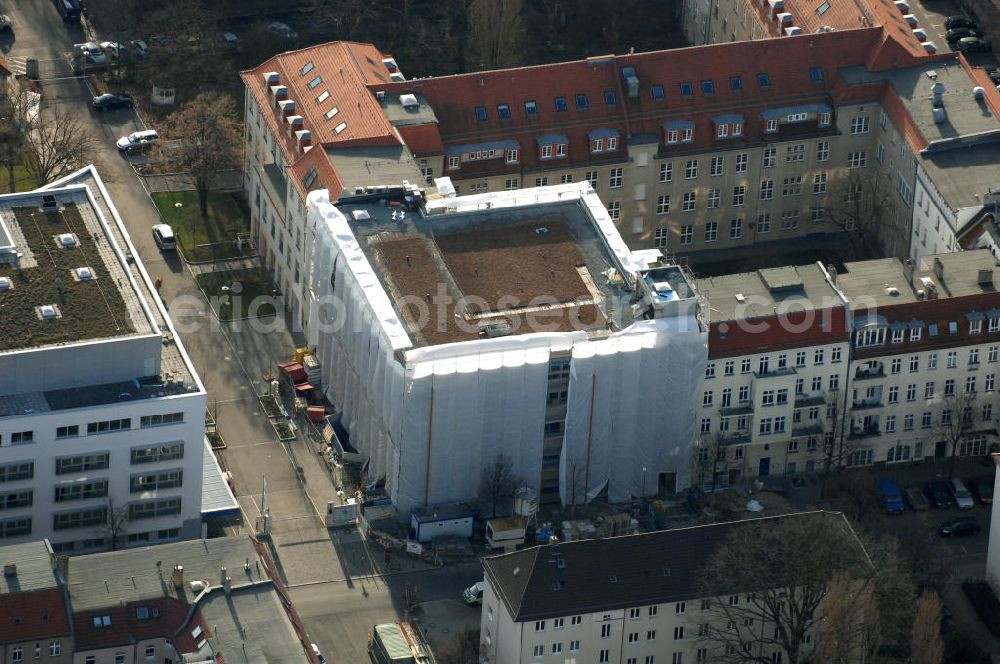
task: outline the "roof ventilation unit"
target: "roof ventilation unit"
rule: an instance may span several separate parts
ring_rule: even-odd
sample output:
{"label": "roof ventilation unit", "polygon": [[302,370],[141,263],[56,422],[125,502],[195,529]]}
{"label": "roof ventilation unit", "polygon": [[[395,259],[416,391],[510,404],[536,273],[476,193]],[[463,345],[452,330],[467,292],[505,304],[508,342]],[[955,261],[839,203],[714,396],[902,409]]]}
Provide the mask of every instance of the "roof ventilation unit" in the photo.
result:
{"label": "roof ventilation unit", "polygon": [[0,292],[4,292],[10,290],[12,287],[12,282],[9,277],[3,276],[5,277],[0,277]]}
{"label": "roof ventilation unit", "polygon": [[351,212],[352,219],[356,222],[369,221],[371,218],[370,213],[366,210],[362,209],[358,209]]}
{"label": "roof ventilation unit", "polygon": [[793,14],[786,12],[783,12],[776,14],[776,19],[781,25],[790,24],[793,22]]}
{"label": "roof ventilation unit", "polygon": [[639,78],[637,77],[635,67],[631,66],[626,66],[621,69],[622,76],[628,87],[628,96],[631,98],[637,98],[639,95]]}
{"label": "roof ventilation unit", "polygon": [[57,236],[57,242],[60,247],[67,248],[72,248],[78,246],[78,240],[75,234],[69,233],[65,233]]}
{"label": "roof ventilation unit", "polygon": [[784,27],[784,32],[785,36],[794,36],[802,34],[802,28],[795,26]]}
{"label": "roof ventilation unit", "polygon": [[893,4],[901,13],[905,15],[910,14],[910,7],[909,3],[904,0],[895,0]]}
{"label": "roof ventilation unit", "polygon": [[399,71],[390,73],[390,80],[394,82],[402,82],[406,80],[405,76]]}
{"label": "roof ventilation unit", "polygon": [[933,116],[935,124],[942,124],[946,121],[947,117],[946,110],[942,107],[933,108]]}
{"label": "roof ventilation unit", "polygon": [[975,86],[973,89],[974,98],[977,100],[984,100],[985,91],[982,86]]}
{"label": "roof ventilation unit", "polygon": [[406,109],[415,109],[419,108],[420,104],[415,94],[404,94],[399,97],[401,106]]}
{"label": "roof ventilation unit", "polygon": [[482,338],[494,338],[512,335],[512,326],[506,321],[500,321],[498,322],[492,322],[480,326],[479,331],[479,336]]}
{"label": "roof ventilation unit", "polygon": [[78,281],[88,281],[93,279],[94,275],[93,270],[89,267],[79,267],[74,270],[74,273]]}
{"label": "roof ventilation unit", "polygon": [[53,320],[59,317],[59,312],[57,306],[54,304],[48,304],[37,307],[37,312],[40,318],[44,320]]}
{"label": "roof ventilation unit", "polygon": [[781,12],[784,8],[784,0],[768,0],[768,4],[770,5],[771,9],[777,12]]}

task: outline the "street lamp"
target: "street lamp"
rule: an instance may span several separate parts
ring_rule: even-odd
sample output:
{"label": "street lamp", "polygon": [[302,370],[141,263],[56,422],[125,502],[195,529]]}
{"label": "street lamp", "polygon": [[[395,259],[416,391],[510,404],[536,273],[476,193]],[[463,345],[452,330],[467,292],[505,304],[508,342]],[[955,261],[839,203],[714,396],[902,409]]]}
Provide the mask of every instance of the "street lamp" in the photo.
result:
{"label": "street lamp", "polygon": [[644,498],[646,494],[645,493],[645,480],[646,470],[647,470],[645,466],[643,466],[641,470],[642,470],[642,489],[641,498]]}

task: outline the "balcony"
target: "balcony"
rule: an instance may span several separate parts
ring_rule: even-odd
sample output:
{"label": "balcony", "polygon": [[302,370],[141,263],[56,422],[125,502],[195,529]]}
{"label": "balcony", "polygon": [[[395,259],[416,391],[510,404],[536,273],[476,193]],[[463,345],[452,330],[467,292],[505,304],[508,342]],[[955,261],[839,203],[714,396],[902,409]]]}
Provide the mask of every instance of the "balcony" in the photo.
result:
{"label": "balcony", "polygon": [[836,393],[835,389],[830,391],[804,392],[795,394],[794,403],[795,407],[800,407],[822,405],[826,403],[833,398]]}
{"label": "balcony", "polygon": [[878,436],[881,434],[880,428],[878,424],[874,424],[864,427],[852,426],[849,436],[850,439],[857,439]]}
{"label": "balcony", "polygon": [[735,415],[744,415],[753,413],[753,404],[749,401],[741,401],[735,406],[724,407],[720,408],[720,415],[726,416]]}
{"label": "balcony", "polygon": [[876,367],[868,367],[860,368],[856,371],[855,378],[857,380],[863,380],[877,378],[885,378],[884,367],[881,363]]}
{"label": "balcony", "polygon": [[763,373],[758,371],[754,372],[754,376],[759,379],[787,376],[793,375],[797,375],[797,372],[794,367],[786,367],[782,368],[772,368]]}
{"label": "balcony", "polygon": [[881,407],[884,405],[881,397],[874,397],[876,398],[863,399],[852,402],[852,409],[857,410],[861,410]]}
{"label": "balcony", "polygon": [[716,440],[717,444],[721,446],[726,446],[746,444],[751,442],[752,436],[748,428],[734,431],[721,432],[717,435]]}
{"label": "balcony", "polygon": [[824,432],[825,428],[822,420],[815,420],[811,421],[798,423],[793,423],[792,428],[792,437],[801,437],[817,435]]}

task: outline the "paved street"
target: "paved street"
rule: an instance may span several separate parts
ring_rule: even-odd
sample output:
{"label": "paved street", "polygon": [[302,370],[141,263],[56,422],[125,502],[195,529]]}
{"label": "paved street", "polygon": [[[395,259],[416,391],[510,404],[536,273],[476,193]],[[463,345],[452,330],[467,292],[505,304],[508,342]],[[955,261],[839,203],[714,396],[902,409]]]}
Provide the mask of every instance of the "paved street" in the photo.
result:
{"label": "paved street", "polygon": [[[432,647],[437,647],[465,625],[479,629],[480,607],[467,607],[461,601],[460,592],[483,577],[478,562],[419,573],[390,575],[386,577],[363,577],[351,581],[305,585],[290,588],[290,595],[309,633],[330,662],[359,663],[369,661],[366,653],[367,635],[373,624],[391,621],[397,613],[400,618],[418,620],[426,632]],[[418,609],[409,618],[405,617],[403,595],[407,584],[416,584],[419,602]]]}

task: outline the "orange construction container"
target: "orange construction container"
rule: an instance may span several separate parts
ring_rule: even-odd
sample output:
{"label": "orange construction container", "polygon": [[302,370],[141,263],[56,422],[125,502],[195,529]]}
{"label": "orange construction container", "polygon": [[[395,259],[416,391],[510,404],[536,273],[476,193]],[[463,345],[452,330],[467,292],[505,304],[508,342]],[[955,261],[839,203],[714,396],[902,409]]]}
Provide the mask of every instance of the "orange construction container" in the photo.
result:
{"label": "orange construction container", "polygon": [[299,364],[303,363],[303,359],[306,355],[310,355],[311,353],[308,347],[302,347],[295,350],[295,362]]}

